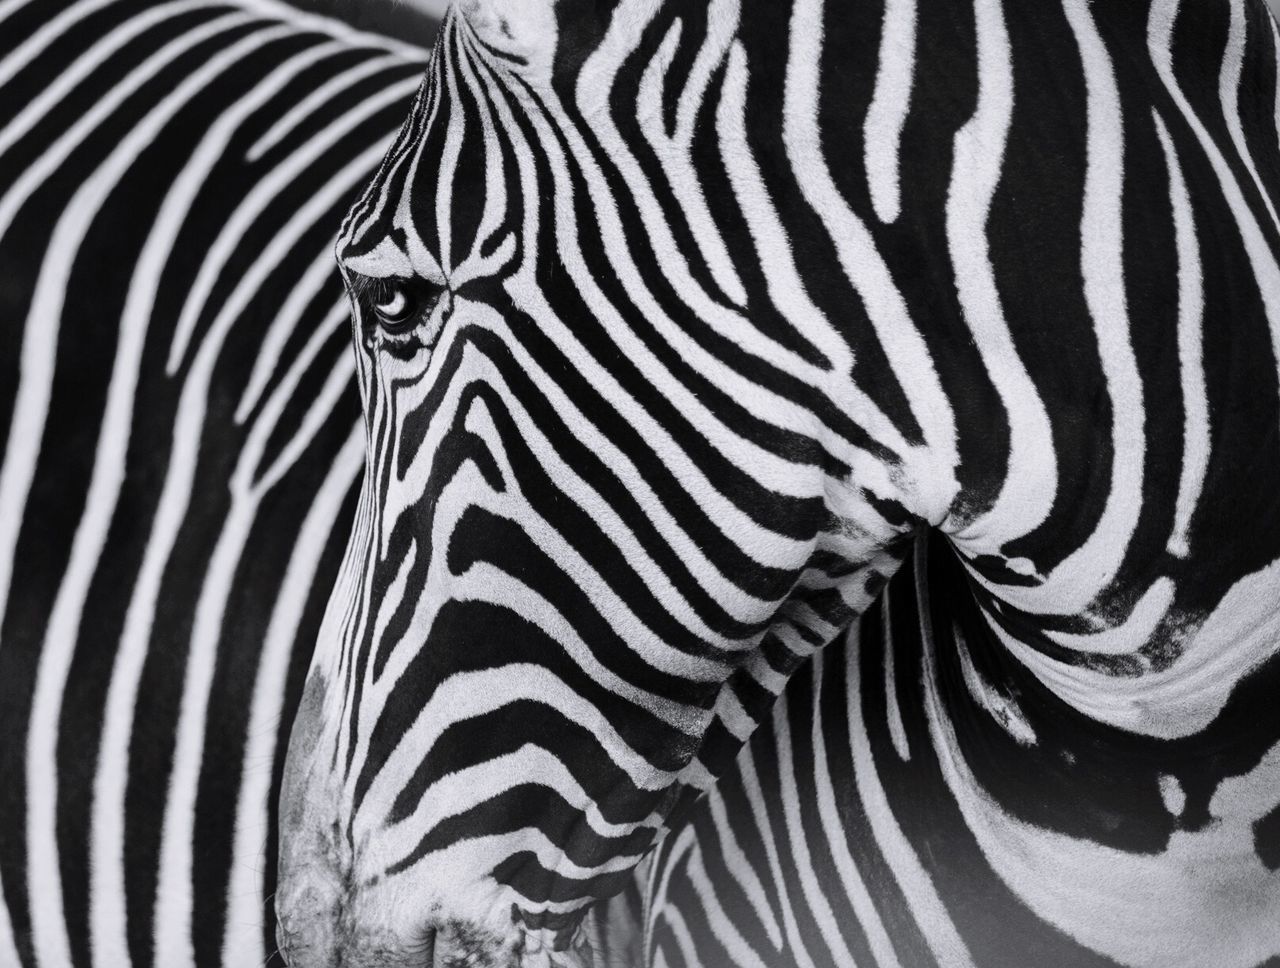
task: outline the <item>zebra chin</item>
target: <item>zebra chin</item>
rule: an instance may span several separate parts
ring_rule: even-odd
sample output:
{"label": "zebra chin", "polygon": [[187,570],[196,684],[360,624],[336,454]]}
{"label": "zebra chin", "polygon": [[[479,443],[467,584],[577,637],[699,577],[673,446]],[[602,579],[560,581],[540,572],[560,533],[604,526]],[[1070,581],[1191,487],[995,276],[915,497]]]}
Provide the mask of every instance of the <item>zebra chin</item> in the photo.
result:
{"label": "zebra chin", "polygon": [[488,878],[470,878],[462,872],[483,869],[466,851],[439,865],[421,863],[399,872],[390,869],[377,836],[350,836],[350,806],[332,775],[325,739],[323,710],[327,691],[323,676],[314,673],[308,680],[291,736],[281,792],[279,878],[275,897],[277,946],[291,968],[603,968],[594,954],[597,931],[576,915],[521,915],[511,893]]}
{"label": "zebra chin", "polygon": [[591,957],[575,951],[555,952],[536,941],[520,938],[510,941],[494,937],[470,925],[453,922],[424,930],[414,937],[400,938],[380,932],[363,932],[357,926],[345,933],[333,930],[334,924],[323,920],[286,927],[282,918],[277,927],[277,941],[280,951],[291,968],[474,968],[596,968]]}
{"label": "zebra chin", "polygon": [[282,879],[277,898],[277,946],[289,968],[514,968],[607,968],[594,956],[594,946],[587,941],[587,932],[533,931],[521,928],[513,919],[507,931],[496,931],[484,924],[453,918],[425,921],[411,916],[397,919],[394,912],[403,909],[404,896],[390,900],[376,892],[365,898],[359,890],[346,892],[332,870],[311,868],[295,869]]}

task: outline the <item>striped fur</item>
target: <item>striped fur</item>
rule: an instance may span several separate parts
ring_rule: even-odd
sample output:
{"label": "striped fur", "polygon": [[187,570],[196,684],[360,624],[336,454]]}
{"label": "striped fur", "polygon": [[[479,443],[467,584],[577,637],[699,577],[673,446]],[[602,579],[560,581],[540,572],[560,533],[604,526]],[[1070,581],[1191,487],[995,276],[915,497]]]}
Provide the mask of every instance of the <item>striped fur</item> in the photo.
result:
{"label": "striped fur", "polygon": [[[651,866],[644,964],[655,966],[962,968],[969,966],[1273,965],[1280,950],[1274,913],[1277,854],[1275,791],[1265,725],[1240,735],[1230,732],[1235,716],[1263,718],[1275,689],[1275,672],[1256,673],[1238,692],[1218,729],[1177,744],[1145,742],[1096,724],[1083,723],[1033,676],[983,639],[983,621],[975,606],[940,600],[936,591],[964,578],[938,538],[919,541],[912,566],[897,573],[876,605],[797,676],[735,766],[661,844]],[[1203,767],[1208,747],[1223,761],[1211,773]]]}
{"label": "striped fur", "polygon": [[0,4],[0,427],[5,443],[0,481],[0,866],[0,966],[261,966],[274,950],[274,833],[283,744],[350,518],[362,456],[344,300],[331,257],[339,216],[374,170],[423,70],[421,53],[265,1],[7,0]]}
{"label": "striped fur", "polygon": [[[542,964],[549,945],[567,965],[590,963],[574,927],[591,899],[607,894],[772,715],[775,782],[754,749],[728,787],[694,810],[708,836],[668,840],[655,874],[655,903],[650,948],[656,964],[1021,963],[1059,951],[1065,963],[1254,964],[1280,952],[1275,836],[1280,797],[1280,723],[1266,705],[1280,673],[1280,323],[1276,31],[1261,2],[1016,5],[993,0],[943,6],[738,2],[467,0],[450,17],[407,123],[343,230],[339,251],[351,296],[369,456],[356,522],[291,742],[282,815],[282,937],[296,965]],[[920,532],[937,535],[902,598],[913,636],[867,612]],[[833,761],[797,743],[797,723],[845,740],[828,788],[803,799],[789,780]],[[755,819],[772,794],[784,818],[735,859],[724,825]],[[855,664],[866,660],[886,704],[871,723]],[[747,899],[738,945],[710,896]],[[820,652],[862,614],[856,633],[888,647]],[[782,708],[772,705],[796,670],[817,655]],[[830,719],[811,715],[813,682],[832,702]],[[713,861],[745,882],[699,881]],[[822,863],[824,845],[843,843],[842,864]]]}

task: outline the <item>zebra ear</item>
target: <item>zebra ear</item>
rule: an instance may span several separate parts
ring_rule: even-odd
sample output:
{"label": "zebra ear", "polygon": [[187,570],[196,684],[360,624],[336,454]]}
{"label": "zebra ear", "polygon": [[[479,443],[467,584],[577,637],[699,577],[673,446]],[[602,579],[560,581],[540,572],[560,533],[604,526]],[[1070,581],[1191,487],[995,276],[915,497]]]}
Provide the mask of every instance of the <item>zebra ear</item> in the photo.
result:
{"label": "zebra ear", "polygon": [[499,52],[521,61],[526,66],[521,71],[539,79],[550,79],[557,45],[557,25],[554,0],[458,0],[456,6],[471,28],[484,43]]}

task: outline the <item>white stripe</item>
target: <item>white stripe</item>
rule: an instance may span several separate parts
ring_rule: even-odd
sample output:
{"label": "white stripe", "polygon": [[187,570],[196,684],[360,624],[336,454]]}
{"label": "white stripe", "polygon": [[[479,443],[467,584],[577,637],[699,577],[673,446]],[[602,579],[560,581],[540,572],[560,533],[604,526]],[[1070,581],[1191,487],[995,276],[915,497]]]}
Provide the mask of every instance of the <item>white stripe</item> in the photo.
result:
{"label": "white stripe", "polygon": [[[149,10],[143,15],[131,18],[99,41],[58,72],[54,80],[41,90],[40,94],[0,129],[0,154],[6,152],[37,124],[48,117],[72,90],[129,42],[175,14],[183,5],[163,4]],[[28,47],[35,42],[35,38],[17,52],[0,63],[0,88],[10,80]],[[76,21],[89,5],[80,5],[66,11],[40,31],[39,37],[55,24],[67,20]],[[47,45],[35,45],[41,50]]]}
{"label": "white stripe", "polygon": [[[545,667],[526,663],[514,663],[498,668],[454,674],[438,686],[429,703],[422,710],[383,765],[366,798],[367,803],[393,802],[405,776],[412,776],[450,726],[463,719],[483,716],[516,702],[529,701],[548,705],[595,736],[597,747],[640,790],[661,791],[667,788],[674,776],[650,763],[644,756],[633,750],[616,730],[607,714]],[[384,817],[357,816],[355,833],[362,836],[366,829],[381,829]],[[395,787],[386,799],[386,786]]]}
{"label": "white stripe", "polygon": [[691,826],[687,826],[676,835],[673,844],[660,843],[654,862],[650,866],[650,875],[647,888],[643,895],[646,903],[644,948],[647,953],[653,944],[652,934],[657,921],[674,908],[667,900],[672,877],[681,859],[695,844],[695,829]]}
{"label": "white stripe", "polygon": [[[730,49],[716,113],[716,128],[721,159],[756,251],[771,301],[796,331],[822,351],[826,359],[823,371],[806,375],[802,369],[794,374],[821,388],[849,373],[857,357],[844,336],[810,299],[789,236],[768,187],[763,169],[753,152],[748,133],[748,116],[754,108],[748,94],[750,75],[747,53],[740,39],[736,39]],[[788,79],[795,69],[796,51],[789,51]],[[802,170],[796,178],[803,185],[805,181]],[[793,98],[788,99],[787,108],[794,109]],[[804,52],[804,56],[813,56],[815,52]],[[788,94],[793,89],[789,79]]]}
{"label": "white stripe", "polygon": [[3,0],[0,4],[0,22],[14,13],[26,6],[32,0]]}
{"label": "white stripe", "polygon": [[[506,188],[504,174],[504,160],[500,151],[485,150],[484,208],[468,255],[454,266],[454,289],[459,288],[471,279],[499,273],[512,256],[495,251],[487,257],[481,254],[485,249],[496,248],[489,245],[494,232],[503,227],[507,209]],[[498,138],[492,110],[484,97],[476,96],[473,101],[480,119],[479,133],[485,145],[495,146]],[[483,88],[471,60],[465,57],[459,63],[464,85],[478,94]],[[502,246],[514,245],[514,239],[509,232]]]}
{"label": "white stripe", "polygon": [[1173,603],[1175,592],[1174,581],[1166,576],[1162,576],[1154,581],[1131,608],[1128,615],[1121,621],[1093,632],[1073,633],[1048,630],[1044,633],[1048,639],[1069,649],[1097,654],[1134,655],[1142,645],[1149,641]]}
{"label": "white stripe", "polygon": [[[895,667],[895,641],[892,634],[891,585],[886,585],[881,595],[882,642],[884,653],[883,660],[886,702],[886,715],[891,741],[899,757],[904,761],[910,760],[911,754],[899,703]],[[850,632],[855,638],[858,632],[856,627]]]}
{"label": "white stripe", "polygon": [[[622,177],[641,217],[651,250],[643,254],[657,259],[672,286],[706,325],[744,351],[811,385],[822,386],[828,367],[842,373],[848,369],[849,350],[841,335],[821,316],[806,318],[807,325],[798,327],[798,333],[827,357],[829,365],[815,366],[756,326],[753,320],[712,301],[690,274],[667,218],[645,173],[614,121],[608,102],[621,69],[661,4],[652,0],[626,0],[612,18],[608,34],[584,64],[576,88],[578,113],[591,119],[591,131]],[[675,347],[695,362],[706,356],[708,367],[720,362],[668,320],[644,284],[632,255],[634,243],[623,230],[609,186],[603,179],[573,120],[566,118],[557,102],[547,105],[587,177],[591,197],[609,218],[600,222],[607,253],[629,295],[646,314],[664,317],[654,326]],[[788,312],[792,288],[769,278],[770,295],[782,313]],[[762,243],[772,253],[778,251],[768,239]],[[744,209],[744,215],[755,217],[762,213]]]}
{"label": "white stripe", "polygon": [[1153,107],[1153,117],[1162,147],[1170,182],[1170,202],[1173,215],[1178,263],[1178,344],[1184,414],[1184,443],[1174,525],[1168,544],[1169,552],[1181,558],[1188,554],[1191,521],[1207,472],[1211,447],[1208,406],[1202,351],[1204,300],[1202,270],[1191,202],[1173,142],[1160,115]]}
{"label": "white stripe", "polygon": [[882,222],[893,223],[900,213],[899,155],[901,134],[909,110],[912,92],[916,39],[916,0],[886,0],[875,90],[864,124],[865,163],[873,207]]}
{"label": "white stripe", "polygon": [[1280,149],[1280,32],[1273,14],[1270,20],[1270,26],[1273,42],[1273,58],[1276,62],[1274,66],[1276,71],[1276,87],[1273,113],[1274,125],[1274,134],[1276,141],[1276,147]]}
{"label": "white stripe", "polygon": [[[812,467],[777,455],[726,423],[663,363],[604,293],[582,254],[571,169],[579,167],[598,217],[598,232],[611,266],[642,319],[640,324],[664,340],[688,365],[758,418],[797,434],[812,436],[818,426],[813,411],[747,378],[704,347],[669,316],[644,281],[632,253],[633,241],[626,232],[611,188],[580,131],[554,102],[545,107],[557,128],[550,128],[542,111],[529,111],[528,120],[535,127],[539,153],[547,157],[554,181],[556,243],[579,294],[627,359],[643,372],[653,388],[679,410],[709,444],[761,484],[776,493],[807,498],[821,492],[822,480]],[[639,167],[605,111],[592,131],[632,191],[653,250],[663,269],[699,317],[728,342],[811,385],[824,385],[827,373],[784,348],[740,314],[714,302],[691,280],[663,213]],[[761,526],[726,497],[662,425],[583,349],[575,335],[568,331],[556,341],[619,411],[649,439],[683,485],[745,553],[768,565],[807,557],[806,543],[787,539]],[[611,59],[621,59],[626,53],[603,44],[588,62],[579,89],[580,102],[588,75],[598,98],[612,84]],[[544,303],[531,270],[507,284],[517,299]],[[536,318],[555,320],[550,308],[539,304]],[[572,156],[564,159],[558,145],[562,137]],[[653,12],[628,9],[629,17]]]}
{"label": "white stripe", "polygon": [[1092,533],[1083,544],[1060,562],[1041,585],[1003,588],[1000,596],[1013,606],[1033,613],[1082,614],[1113,580],[1128,549],[1143,506],[1144,463],[1146,450],[1144,393],[1131,339],[1124,275],[1123,210],[1124,142],[1120,99],[1108,54],[1086,5],[1067,0],[1063,7],[1080,49],[1087,91],[1087,164],[1080,235],[1084,295],[1098,343],[1099,357],[1112,408],[1112,466],[1106,503]]}
{"label": "white stripe", "polygon": [[[809,556],[805,543],[780,537],[753,521],[715,489],[714,485],[639,403],[635,401],[577,340],[570,327],[562,323],[537,289],[524,289],[522,280],[509,286],[524,300],[525,311],[542,323],[570,359],[632,425],[637,426],[663,458],[682,485],[726,537],[754,559],[781,567],[785,562],[800,563]],[[580,410],[554,379],[545,375],[537,384],[578,438],[595,452],[627,486],[664,541],[674,548],[703,588],[726,613],[749,623],[758,617],[773,604],[744,592],[696,543],[648,483],[630,458]],[[541,372],[520,341],[504,333],[504,343],[531,373]],[[505,329],[505,320],[491,327],[500,333]]]}
{"label": "white stripe", "polygon": [[[156,907],[156,961],[161,964],[182,964],[190,960],[190,897],[186,887],[194,882],[192,874],[196,803],[202,760],[209,700],[228,598],[262,498],[297,460],[349,388],[354,360],[349,354],[342,355],[310,407],[297,433],[281,450],[276,462],[255,481],[251,477],[262,451],[278,423],[313,355],[326,341],[324,331],[316,331],[307,350],[302,353],[252,429],[231,482],[232,504],[210,562],[196,610],[185,678],[162,834],[160,870]],[[193,374],[192,385],[204,392],[207,373]],[[212,365],[220,348],[218,340],[207,356]],[[200,370],[201,358],[192,370]]]}
{"label": "white stripe", "polygon": [[320,32],[346,42],[350,46],[370,47],[391,52],[411,61],[421,61],[428,55],[423,46],[401,41],[383,34],[360,30],[332,17],[305,12],[296,5],[280,0],[234,0],[237,6],[255,11],[280,23],[291,24],[296,30]]}
{"label": "white stripe", "polygon": [[1010,45],[999,0],[976,0],[978,99],[976,112],[954,137],[954,161],[947,203],[947,236],[960,305],[988,375],[1003,404],[1009,430],[1008,468],[1000,492],[989,509],[972,522],[963,522],[952,538],[961,543],[979,545],[991,553],[998,553],[1002,546],[1035,530],[1048,517],[1058,486],[1057,458],[1052,445],[1052,426],[1036,387],[1018,355],[998,292],[986,231],[991,205],[1001,174],[1014,100]]}
{"label": "white stripe", "polygon": [[958,624],[953,622],[951,626],[955,649],[960,661],[961,674],[971,696],[995,721],[1003,729],[1019,743],[1025,746],[1034,746],[1039,741],[1032,726],[1026,719],[1014,695],[1006,695],[989,682],[974,665],[969,647]]}
{"label": "white stripe", "polygon": [[[109,966],[127,962],[128,952],[125,930],[125,871],[123,807],[127,777],[127,735],[117,731],[133,719],[121,711],[121,705],[135,702],[136,678],[118,656],[107,697],[101,759],[95,779],[91,849],[91,924],[95,964]],[[149,322],[160,277],[192,204],[240,123],[262,105],[289,78],[327,52],[325,44],[291,57],[250,94],[227,109],[205,136],[169,190],[142,251],[122,316],[124,332]],[[118,455],[100,459],[100,466],[123,470],[137,372],[124,390],[123,438]],[[261,31],[236,46],[237,54],[245,54],[288,32],[287,27]],[[190,83],[206,83],[232,63],[227,56],[210,62],[190,78]],[[136,615],[133,621],[151,623],[153,612]],[[126,624],[126,638],[137,628]],[[132,360],[135,371],[141,359]]]}
{"label": "white stripe", "polygon": [[[801,814],[802,810],[796,779],[797,764],[793,752],[789,718],[786,710],[781,702],[773,719],[780,783],[776,796],[782,808],[787,838],[786,846],[790,865],[799,882],[809,916],[816,922],[822,940],[833,958],[838,956],[845,946],[825,891],[815,872],[812,861],[814,853],[825,853],[835,845],[807,842]],[[800,768],[806,771],[811,767],[821,769],[820,765],[801,761]],[[810,670],[820,675],[818,656]],[[814,704],[815,708],[814,723],[819,722],[816,713],[817,699],[815,693]],[[816,946],[818,938],[808,938],[808,942]]]}
{"label": "white stripe", "polygon": [[[590,866],[581,866],[566,856],[561,844],[550,839],[538,826],[528,826],[506,833],[481,835],[465,840],[456,840],[438,850],[429,851],[407,868],[376,883],[362,883],[359,900],[363,910],[384,913],[402,905],[418,916],[426,907],[419,896],[412,895],[414,875],[428,869],[433,883],[451,886],[455,892],[444,896],[456,901],[457,895],[472,888],[472,904],[482,897],[484,902],[493,903],[494,892],[477,884],[476,871],[493,871],[516,855],[526,852],[533,855],[538,864],[562,877],[573,879],[585,879],[611,874],[627,875],[643,858],[634,854],[605,858]],[[530,914],[580,911],[585,907],[583,899],[574,898],[569,900],[521,901],[520,909]],[[408,859],[397,858],[388,867]],[[367,838],[370,831],[364,830],[361,835]]]}
{"label": "white stripe", "polygon": [[[243,424],[250,419],[253,409],[257,407],[278,365],[289,360],[286,350],[289,339],[295,335],[299,323],[305,319],[309,307],[325,288],[330,288],[336,270],[330,246],[321,246],[315,259],[296,282],[284,303],[275,314],[257,349],[252,371],[237,406],[233,420],[238,424]],[[351,320],[350,306],[346,299],[341,299],[330,310],[317,328],[330,333]]]}
{"label": "white stripe", "polygon": [[661,832],[663,818],[655,812],[636,822],[615,823],[608,820],[590,794],[579,782],[574,773],[556,754],[532,741],[525,743],[512,752],[448,773],[430,786],[405,821],[391,825],[391,808],[406,788],[405,776],[396,776],[388,797],[369,795],[363,801],[363,813],[372,814],[364,826],[379,828],[378,850],[381,856],[400,857],[409,855],[418,847],[425,831],[432,831],[449,818],[456,817],[509,791],[515,778],[537,778],[538,787],[557,793],[578,815],[576,822],[586,826],[576,828],[574,836],[609,838],[622,838],[644,829],[655,836]]}
{"label": "white stripe", "polygon": [[[570,501],[583,510],[621,552],[628,565],[672,617],[703,642],[746,648],[748,643],[727,641],[704,621],[664,568],[651,556],[640,539],[614,507],[561,456],[488,358],[476,360],[477,351],[468,346],[467,382],[477,378],[500,392],[523,440],[537,456],[540,467]],[[600,615],[634,651],[654,667],[680,678],[708,682],[721,680],[725,673],[722,662],[694,658],[665,640],[639,618],[592,564],[524,500],[517,486],[518,477],[507,462],[496,428],[485,435],[492,453],[505,464],[503,479],[510,483],[493,508],[494,512],[520,520],[521,526],[574,580],[592,602]],[[707,582],[696,569],[690,569],[722,610],[748,621],[768,612],[769,603],[745,595],[730,583]],[[568,396],[524,351],[523,344],[504,332],[505,344],[520,348],[513,355],[531,377],[543,387],[561,415],[569,411]],[[468,385],[459,379],[446,401],[455,402]],[[419,453],[435,453],[433,431]],[[397,516],[417,503],[412,499],[395,505]],[[428,475],[411,470],[405,477],[425,481]],[[592,435],[579,434],[583,444],[593,445]],[[447,432],[447,421],[438,420],[434,423]],[[611,462],[616,472],[627,465]]]}
{"label": "white stripe", "polygon": [[[661,918],[666,921],[681,956],[681,962],[687,966],[701,966],[692,934],[677,907],[673,905],[666,905],[661,912]],[[660,955],[664,966],[666,957]]]}
{"label": "white stripe", "polygon": [[[444,91],[443,96],[452,107],[448,115],[444,141],[438,166],[432,173],[434,181],[431,187],[434,194],[437,237],[439,245],[439,263],[447,278],[455,264],[452,241],[452,211],[454,178],[457,170],[464,139],[464,118],[461,100],[458,93],[455,71],[445,70],[444,75]],[[408,184],[417,187],[420,183],[415,181]],[[490,146],[490,152],[497,147]]]}

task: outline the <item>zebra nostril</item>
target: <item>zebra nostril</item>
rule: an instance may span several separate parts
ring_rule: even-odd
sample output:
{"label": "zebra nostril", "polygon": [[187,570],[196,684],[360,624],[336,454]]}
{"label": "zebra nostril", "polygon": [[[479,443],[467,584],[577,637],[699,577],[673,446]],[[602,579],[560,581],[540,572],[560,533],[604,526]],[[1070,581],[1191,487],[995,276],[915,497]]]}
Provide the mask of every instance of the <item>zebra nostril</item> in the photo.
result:
{"label": "zebra nostril", "polygon": [[292,966],[294,962],[295,948],[298,940],[297,933],[293,928],[292,918],[279,918],[276,923],[275,938],[278,952],[286,966]]}

